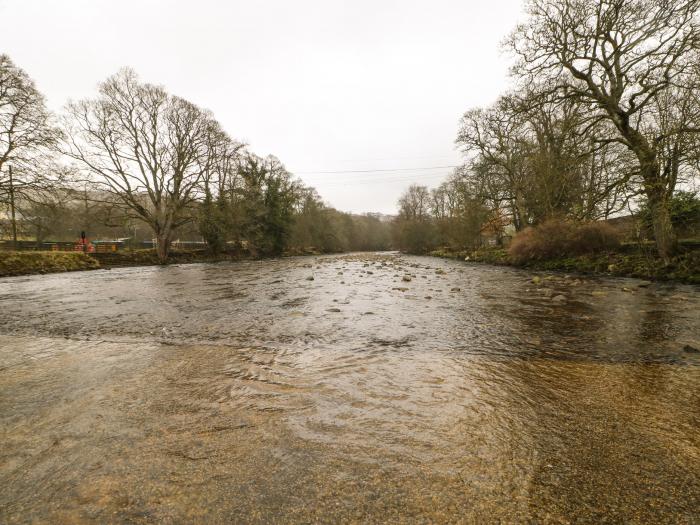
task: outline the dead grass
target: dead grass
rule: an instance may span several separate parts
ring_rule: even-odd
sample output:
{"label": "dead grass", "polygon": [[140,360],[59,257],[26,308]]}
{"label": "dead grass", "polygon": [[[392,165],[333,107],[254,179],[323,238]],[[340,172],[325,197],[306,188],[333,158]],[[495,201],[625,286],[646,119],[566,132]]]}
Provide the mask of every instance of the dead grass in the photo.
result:
{"label": "dead grass", "polygon": [[2,251],[0,255],[0,277],[18,275],[37,274],[95,269],[100,267],[99,261],[81,252],[59,252],[37,251]]}
{"label": "dead grass", "polygon": [[552,219],[536,227],[528,228],[519,233],[513,240],[508,252],[511,260],[514,264],[524,264],[530,261],[549,260],[562,257],[604,252],[614,250],[620,247],[620,236],[615,228],[604,222],[598,222],[579,224],[567,221]]}

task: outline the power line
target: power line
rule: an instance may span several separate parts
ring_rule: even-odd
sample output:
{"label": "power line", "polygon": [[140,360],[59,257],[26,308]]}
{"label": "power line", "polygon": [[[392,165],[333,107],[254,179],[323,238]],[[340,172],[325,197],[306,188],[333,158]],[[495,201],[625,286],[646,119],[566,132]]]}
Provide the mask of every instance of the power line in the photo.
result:
{"label": "power line", "polygon": [[419,156],[397,156],[383,157],[361,158],[328,159],[325,160],[331,163],[339,162],[337,163],[368,163],[380,161],[415,160],[421,160],[430,159],[430,161],[447,160],[454,160],[455,156],[453,155],[421,155]]}
{"label": "power line", "polygon": [[408,171],[415,171],[437,169],[445,169],[458,168],[458,165],[447,165],[443,166],[422,167],[410,168],[379,169],[359,170],[346,170],[324,171],[294,171],[293,173],[297,175],[324,174],[334,174],[357,173],[395,172]]}
{"label": "power line", "polygon": [[438,174],[432,174],[424,175],[420,174],[413,176],[404,176],[389,178],[378,178],[351,180],[330,180],[323,182],[317,182],[313,183],[324,187],[333,186],[343,186],[347,185],[352,186],[358,186],[366,184],[381,183],[407,182],[422,181],[426,179],[445,178],[450,174],[448,173],[440,173]]}
{"label": "power line", "polygon": [[321,179],[308,176],[304,176],[302,179],[313,182],[325,183],[348,182],[356,182],[382,180],[395,180],[419,178],[425,178],[447,176],[451,173],[448,171],[439,171],[441,172],[423,173],[388,173],[372,175],[346,176],[330,177]]}

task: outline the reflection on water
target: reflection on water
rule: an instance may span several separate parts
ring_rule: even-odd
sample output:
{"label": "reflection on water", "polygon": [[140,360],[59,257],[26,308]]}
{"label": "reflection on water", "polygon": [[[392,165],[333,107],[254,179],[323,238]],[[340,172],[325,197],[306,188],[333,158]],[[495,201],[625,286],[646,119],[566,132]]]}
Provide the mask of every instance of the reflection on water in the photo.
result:
{"label": "reflection on water", "polygon": [[526,272],[424,258],[367,254],[245,263],[127,269],[0,280],[0,522],[232,522],[366,521],[373,522],[576,521],[697,522],[700,497],[700,356],[683,348],[700,346],[700,295],[697,288],[545,275],[537,285]]}

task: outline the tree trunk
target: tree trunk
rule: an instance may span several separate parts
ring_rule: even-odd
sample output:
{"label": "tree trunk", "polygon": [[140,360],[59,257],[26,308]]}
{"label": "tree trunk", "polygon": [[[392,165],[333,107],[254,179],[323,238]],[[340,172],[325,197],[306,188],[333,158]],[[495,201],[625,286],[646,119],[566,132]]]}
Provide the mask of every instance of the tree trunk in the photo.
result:
{"label": "tree trunk", "polygon": [[171,236],[169,231],[167,232],[156,232],[157,251],[157,255],[160,263],[164,265],[167,261],[170,249],[170,245],[171,241],[170,236]]}
{"label": "tree trunk", "polygon": [[628,117],[618,119],[616,123],[621,133],[629,142],[628,146],[638,159],[644,191],[647,197],[647,202],[651,215],[654,237],[658,253],[663,262],[667,265],[676,249],[676,241],[670,216],[669,199],[673,192],[675,181],[671,181],[662,175],[658,154],[650,146],[646,138],[637,130],[629,126]]}
{"label": "tree trunk", "polygon": [[651,214],[654,236],[658,252],[665,264],[668,264],[677,247],[675,234],[672,226],[668,200],[665,195],[661,192],[652,191],[647,194],[649,207]]}
{"label": "tree trunk", "polygon": [[13,250],[17,250],[17,245],[18,241],[17,234],[16,211],[15,204],[15,200],[14,183],[12,173],[12,166],[8,166],[9,174],[9,195],[10,199],[11,219],[11,224],[13,243]]}
{"label": "tree trunk", "polygon": [[654,237],[658,253],[664,264],[669,264],[670,260],[676,249],[676,241],[671,220],[669,198],[673,190],[673,186],[669,187],[669,182],[662,176],[657,156],[646,146],[642,144],[636,152],[640,165],[640,170],[651,215]]}

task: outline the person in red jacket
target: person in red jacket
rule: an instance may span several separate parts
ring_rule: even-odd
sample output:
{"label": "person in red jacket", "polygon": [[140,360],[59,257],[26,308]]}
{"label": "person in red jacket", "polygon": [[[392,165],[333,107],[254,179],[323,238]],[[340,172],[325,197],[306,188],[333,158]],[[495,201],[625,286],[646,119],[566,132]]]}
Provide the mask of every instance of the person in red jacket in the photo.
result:
{"label": "person in red jacket", "polygon": [[81,235],[76,245],[76,251],[82,251],[85,253],[91,252],[90,253],[94,252],[94,247],[89,241],[86,236],[85,231],[81,231]]}

